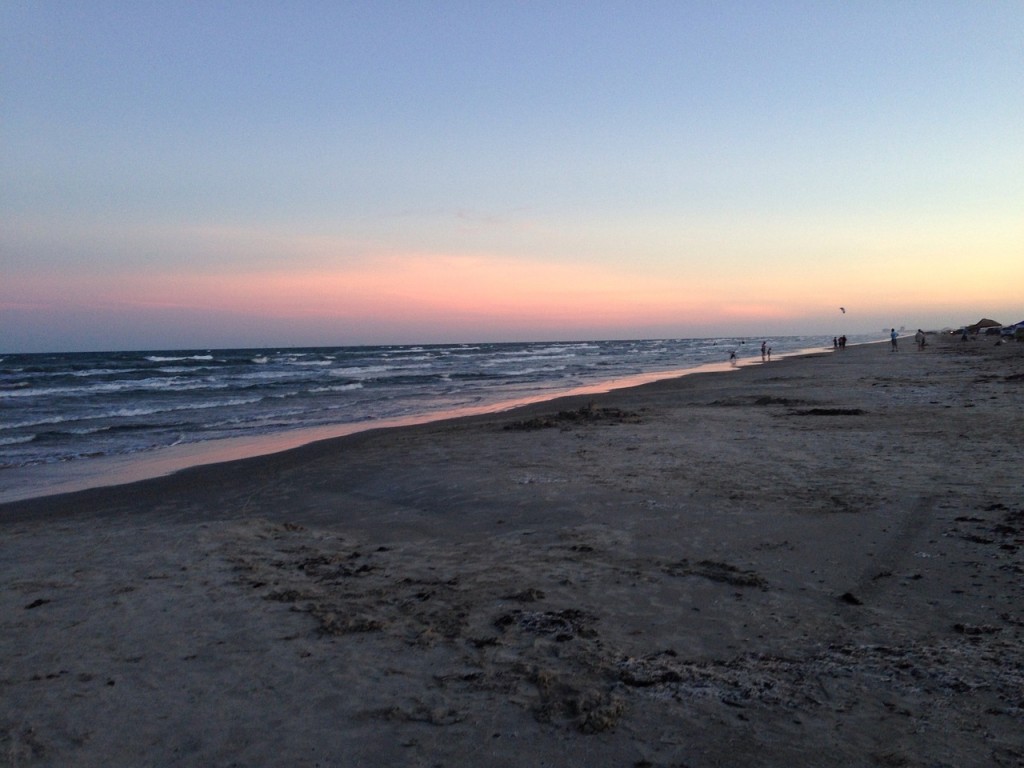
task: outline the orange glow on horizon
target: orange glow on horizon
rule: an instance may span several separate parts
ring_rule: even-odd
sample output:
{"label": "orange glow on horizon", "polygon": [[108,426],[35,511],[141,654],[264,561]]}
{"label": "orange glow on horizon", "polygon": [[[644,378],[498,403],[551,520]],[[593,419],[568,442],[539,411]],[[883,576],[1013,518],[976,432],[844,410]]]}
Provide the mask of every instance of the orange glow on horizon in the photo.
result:
{"label": "orange glow on horizon", "polygon": [[305,264],[297,269],[149,273],[140,271],[111,275],[36,276],[14,275],[6,283],[0,306],[38,314],[74,306],[98,315],[125,318],[153,312],[183,314],[198,317],[281,322],[324,327],[345,326],[368,331],[384,326],[406,334],[449,332],[470,338],[495,333],[573,334],[576,329],[698,329],[784,327],[789,324],[831,325],[840,305],[852,308],[847,320],[875,315],[899,322],[942,307],[957,319],[957,307],[1015,306],[1019,303],[1014,280],[992,280],[997,267],[989,269],[907,258],[874,261],[858,271],[837,275],[806,261],[795,267],[777,263],[769,270],[734,270],[728,263],[709,258],[701,268],[668,264],[639,268],[636,261],[608,264],[550,262],[504,256],[415,253],[364,255],[360,261],[332,267]]}

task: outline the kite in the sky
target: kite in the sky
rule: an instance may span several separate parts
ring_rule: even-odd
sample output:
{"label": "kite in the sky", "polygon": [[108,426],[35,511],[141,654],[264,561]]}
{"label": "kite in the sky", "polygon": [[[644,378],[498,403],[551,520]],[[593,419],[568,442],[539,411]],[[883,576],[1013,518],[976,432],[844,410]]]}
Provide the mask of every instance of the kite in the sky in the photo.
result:
{"label": "kite in the sky", "polygon": [[841,312],[844,314],[846,313],[846,311],[845,307],[840,307]]}

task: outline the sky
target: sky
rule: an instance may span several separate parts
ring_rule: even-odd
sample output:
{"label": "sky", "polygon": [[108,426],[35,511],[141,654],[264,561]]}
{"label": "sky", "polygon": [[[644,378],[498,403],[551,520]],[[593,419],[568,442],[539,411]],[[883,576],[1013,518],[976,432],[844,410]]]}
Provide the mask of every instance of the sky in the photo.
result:
{"label": "sky", "polygon": [[1008,324],[1024,318],[1024,4],[1018,0],[812,2],[476,0],[217,2],[0,0],[0,352],[205,348],[860,333],[956,326],[989,317]]}

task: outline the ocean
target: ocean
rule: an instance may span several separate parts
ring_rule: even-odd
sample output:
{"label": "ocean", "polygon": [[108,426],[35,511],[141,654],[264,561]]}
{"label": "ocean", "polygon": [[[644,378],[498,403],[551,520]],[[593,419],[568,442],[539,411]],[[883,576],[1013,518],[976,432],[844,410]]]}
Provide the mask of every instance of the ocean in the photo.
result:
{"label": "ocean", "polygon": [[[3,473],[40,465],[85,465],[100,458],[142,456],[177,446],[237,438],[265,436],[334,425],[367,428],[401,419],[424,420],[550,398],[579,389],[635,379],[673,376],[710,363],[726,363],[734,350],[740,363],[760,360],[760,337],[656,340],[506,343],[43,354],[0,354],[0,487],[10,487]],[[775,355],[831,348],[831,337],[797,336],[767,340]]]}

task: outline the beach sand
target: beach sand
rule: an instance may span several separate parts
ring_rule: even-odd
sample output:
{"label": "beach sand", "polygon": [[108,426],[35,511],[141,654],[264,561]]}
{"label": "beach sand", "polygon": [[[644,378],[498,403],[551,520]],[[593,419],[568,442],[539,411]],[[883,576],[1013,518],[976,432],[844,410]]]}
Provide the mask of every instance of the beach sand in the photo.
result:
{"label": "beach sand", "polygon": [[868,345],[465,419],[358,434],[277,454],[183,471],[171,477],[0,506],[0,764],[15,766],[787,766],[1024,766],[1024,345],[934,338],[925,350]]}

